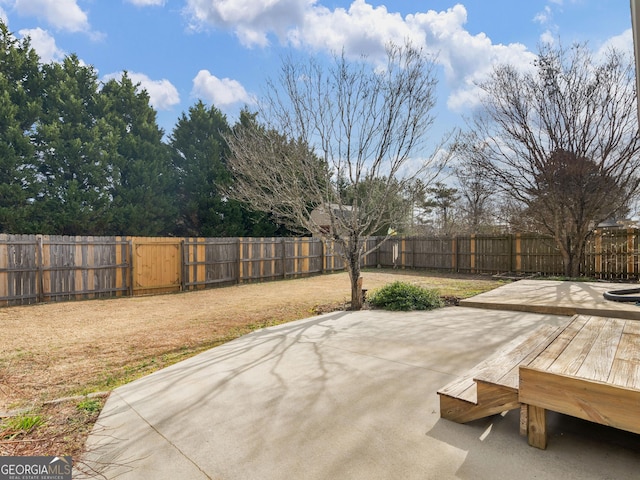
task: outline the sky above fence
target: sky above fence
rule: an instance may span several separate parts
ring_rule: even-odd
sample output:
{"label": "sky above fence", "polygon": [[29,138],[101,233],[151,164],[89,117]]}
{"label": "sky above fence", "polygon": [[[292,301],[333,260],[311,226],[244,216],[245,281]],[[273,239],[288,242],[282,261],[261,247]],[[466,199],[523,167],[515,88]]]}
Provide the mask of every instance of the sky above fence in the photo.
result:
{"label": "sky above fence", "polygon": [[529,0],[525,2],[512,0],[422,1],[390,0],[275,0],[270,2],[250,0],[127,0],[104,1],[82,0],[0,0],[0,16],[18,37],[29,35],[34,46],[44,61],[59,61],[67,54],[76,53],[82,61],[95,66],[101,79],[117,78],[124,69],[149,92],[153,106],[159,111],[159,123],[169,134],[179,115],[200,99],[221,109],[234,122],[242,105],[252,107],[264,86],[266,78],[275,76],[282,56],[291,53],[321,55],[344,49],[348,55],[367,54],[371,59],[379,58],[387,41],[403,42],[407,37],[438,57],[440,85],[437,112],[439,129],[445,130],[461,122],[461,115],[469,113],[477,101],[475,82],[483,80],[492,64],[506,62],[525,65],[530,63],[540,41],[561,39],[563,43],[587,40],[594,51],[613,44],[632,52],[629,3],[595,0]]}

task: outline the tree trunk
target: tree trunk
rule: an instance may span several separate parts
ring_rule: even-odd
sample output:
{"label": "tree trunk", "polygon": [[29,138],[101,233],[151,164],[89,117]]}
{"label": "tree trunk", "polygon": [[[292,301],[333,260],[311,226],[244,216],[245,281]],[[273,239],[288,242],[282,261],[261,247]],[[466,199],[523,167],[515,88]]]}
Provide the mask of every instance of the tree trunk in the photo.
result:
{"label": "tree trunk", "polygon": [[358,277],[355,281],[351,280],[351,310],[361,310],[363,305],[362,298],[362,277]]}
{"label": "tree trunk", "polygon": [[584,255],[584,246],[585,240],[582,238],[575,239],[572,241],[571,237],[567,236],[564,240],[564,242],[561,242],[556,239],[560,248],[563,260],[563,273],[566,278],[576,278],[580,276],[582,272],[580,270],[581,263]]}
{"label": "tree trunk", "polygon": [[570,249],[571,246],[569,241],[569,237],[565,236],[564,237],[554,236],[556,244],[560,251],[562,257],[563,267],[563,275],[566,277],[570,277],[572,272],[572,257]]}
{"label": "tree trunk", "polygon": [[347,245],[348,250],[347,267],[349,273],[351,284],[351,310],[357,311],[362,309],[362,281],[360,275],[360,261],[358,249],[358,242],[355,242],[355,245]]}

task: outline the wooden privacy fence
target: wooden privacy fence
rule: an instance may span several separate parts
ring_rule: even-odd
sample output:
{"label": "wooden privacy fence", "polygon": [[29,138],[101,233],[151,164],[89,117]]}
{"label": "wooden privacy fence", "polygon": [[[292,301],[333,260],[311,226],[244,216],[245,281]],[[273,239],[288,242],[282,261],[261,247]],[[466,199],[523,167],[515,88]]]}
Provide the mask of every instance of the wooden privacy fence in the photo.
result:
{"label": "wooden privacy fence", "polygon": [[[476,235],[445,238],[405,237],[393,238],[384,243],[377,252],[379,265],[387,267],[439,269],[463,273],[493,274],[510,272],[516,274],[562,275],[564,271],[562,257],[552,237],[532,234],[514,234],[500,236]],[[585,257],[580,269],[583,276],[604,279],[637,280],[640,275],[638,229],[597,230],[587,243]]]}
{"label": "wooden privacy fence", "polygon": [[158,238],[136,237],[82,237],[0,234],[0,305],[18,305],[52,301],[166,293],[253,281],[280,279],[340,270],[344,267],[338,251],[315,238]]}
{"label": "wooden privacy fence", "polygon": [[[339,247],[316,238],[150,238],[142,237],[79,237],[1,234],[0,239],[0,305],[16,305],[52,301],[174,292],[254,281],[273,280],[343,270]],[[383,267],[433,269],[465,273],[502,273],[560,275],[563,271],[561,257],[552,239],[545,236],[517,234],[498,236],[470,236],[450,238],[416,237],[394,237],[363,259],[362,267]],[[639,279],[638,229],[598,231],[589,242],[582,271],[585,276],[608,279]],[[376,244],[377,238],[366,239],[368,248]]]}
{"label": "wooden privacy fence", "polygon": [[29,235],[0,235],[0,302],[5,305],[33,303],[47,301],[59,301],[80,298],[117,296],[129,292],[130,253],[130,242],[120,237],[56,237]]}

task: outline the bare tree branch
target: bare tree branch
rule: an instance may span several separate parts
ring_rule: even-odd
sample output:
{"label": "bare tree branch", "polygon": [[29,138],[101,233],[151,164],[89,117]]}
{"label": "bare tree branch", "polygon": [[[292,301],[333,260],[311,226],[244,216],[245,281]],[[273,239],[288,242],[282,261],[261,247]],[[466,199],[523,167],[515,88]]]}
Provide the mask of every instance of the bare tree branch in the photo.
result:
{"label": "bare tree branch", "polygon": [[[435,103],[435,77],[433,60],[425,56],[422,51],[408,45],[388,45],[386,64],[377,68],[364,59],[350,62],[344,55],[335,57],[328,67],[315,60],[297,62],[290,58],[284,61],[278,82],[270,82],[259,115],[262,122],[236,129],[228,139],[232,154],[228,164],[237,182],[227,194],[250,204],[252,208],[272,213],[290,228],[329,238],[338,243],[352,281],[352,308],[361,308],[361,295],[357,288],[360,271],[360,261],[366,253],[364,238],[389,225],[399,230],[408,218],[408,208],[396,201],[415,177],[427,172],[432,175],[440,170],[448,158],[424,154],[426,134],[434,119],[431,113]],[[329,229],[311,213],[319,209],[328,219]],[[427,158],[419,167],[408,170],[408,162],[416,158]]]}
{"label": "bare tree branch", "polygon": [[490,78],[482,86],[486,95],[482,100],[482,112],[475,117],[466,140],[457,145],[460,156],[483,170],[495,187],[526,207],[528,214],[543,232],[553,235],[563,256],[566,275],[578,275],[587,239],[595,225],[625,208],[638,192],[640,184],[640,139],[638,132],[634,70],[633,60],[615,50],[608,51],[600,62],[582,43],[568,49],[546,45],[542,47],[533,71],[522,73],[507,65],[495,68]]}

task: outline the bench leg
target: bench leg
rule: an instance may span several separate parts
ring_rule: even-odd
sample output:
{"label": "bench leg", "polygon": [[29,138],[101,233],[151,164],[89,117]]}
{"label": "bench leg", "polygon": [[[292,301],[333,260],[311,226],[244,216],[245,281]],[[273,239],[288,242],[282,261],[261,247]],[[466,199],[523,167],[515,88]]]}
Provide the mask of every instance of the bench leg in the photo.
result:
{"label": "bench leg", "polygon": [[520,435],[523,436],[527,436],[528,434],[528,405],[526,404],[521,404],[520,409]]}
{"label": "bench leg", "polygon": [[546,409],[532,405],[528,405],[527,420],[527,426],[528,442],[531,446],[542,449],[546,449],[547,440],[546,425]]}

